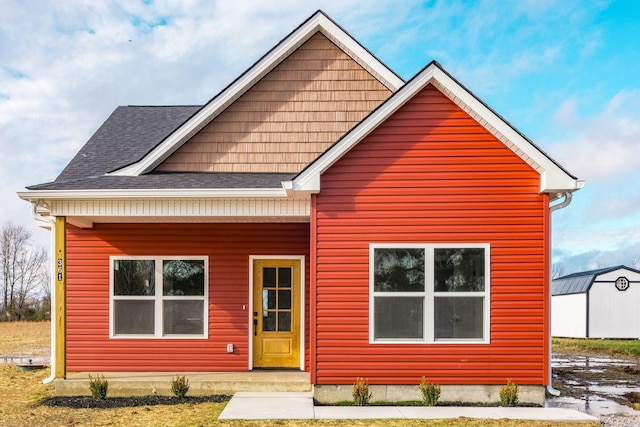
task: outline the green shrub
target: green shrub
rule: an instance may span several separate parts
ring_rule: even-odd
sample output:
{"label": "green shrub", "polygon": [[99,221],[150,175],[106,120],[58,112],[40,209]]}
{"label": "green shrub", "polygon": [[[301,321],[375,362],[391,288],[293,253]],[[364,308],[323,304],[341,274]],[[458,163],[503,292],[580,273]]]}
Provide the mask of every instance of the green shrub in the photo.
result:
{"label": "green shrub", "polygon": [[423,375],[420,384],[420,389],[422,394],[423,400],[423,404],[426,406],[435,406],[440,396],[441,390],[440,385],[429,383]]}
{"label": "green shrub", "polygon": [[372,395],[369,391],[369,385],[367,380],[362,378],[358,377],[353,387],[353,394],[354,402],[356,406],[364,406],[368,405]]}
{"label": "green shrub", "polygon": [[503,406],[517,406],[519,402],[519,389],[517,385],[512,382],[510,377],[507,381],[507,385],[502,387],[500,391],[500,401]]}
{"label": "green shrub", "polygon": [[190,387],[188,379],[184,376],[177,375],[172,381],[171,386],[171,390],[174,395],[179,398],[184,398],[186,395]]}
{"label": "green shrub", "polygon": [[104,377],[104,375],[98,374],[95,379],[89,374],[89,386],[91,394],[94,399],[99,399],[101,400],[106,398],[108,391],[108,381]]}

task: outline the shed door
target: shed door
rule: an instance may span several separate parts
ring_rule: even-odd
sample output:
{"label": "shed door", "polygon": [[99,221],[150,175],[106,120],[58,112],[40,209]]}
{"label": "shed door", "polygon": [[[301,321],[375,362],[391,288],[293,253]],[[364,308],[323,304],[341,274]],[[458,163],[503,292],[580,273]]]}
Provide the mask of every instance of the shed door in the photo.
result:
{"label": "shed door", "polygon": [[300,366],[300,294],[301,272],[300,260],[254,260],[253,271],[253,368],[295,368]]}

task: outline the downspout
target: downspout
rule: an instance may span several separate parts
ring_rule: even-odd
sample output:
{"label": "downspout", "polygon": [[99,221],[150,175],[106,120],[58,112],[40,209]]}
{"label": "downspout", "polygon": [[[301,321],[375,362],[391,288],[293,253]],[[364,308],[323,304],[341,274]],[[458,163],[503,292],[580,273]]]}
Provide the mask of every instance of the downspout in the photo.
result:
{"label": "downspout", "polygon": [[51,337],[50,372],[50,376],[42,381],[45,384],[49,384],[55,379],[56,365],[56,331],[55,327],[56,323],[56,298],[55,265],[55,249],[56,235],[55,231],[56,223],[56,218],[52,216],[43,216],[37,212],[37,209],[43,201],[32,202],[31,203],[31,214],[36,221],[46,227],[50,227],[51,231],[51,241],[50,260],[51,264],[50,271],[50,286],[51,294],[50,299]]}
{"label": "downspout", "polygon": [[566,192],[557,194],[557,198],[564,196],[564,200],[561,202],[549,207],[549,248],[550,248],[548,256],[549,258],[548,262],[549,274],[548,272],[549,282],[549,306],[548,317],[549,321],[548,336],[548,361],[549,365],[548,370],[548,384],[546,390],[548,393],[554,396],[558,396],[562,393],[558,390],[553,388],[552,383],[553,376],[552,375],[552,332],[551,328],[552,316],[552,305],[551,284],[552,276],[551,272],[552,266],[552,252],[551,248],[552,244],[552,216],[553,212],[566,207],[571,203],[572,197],[572,193],[568,191]]}

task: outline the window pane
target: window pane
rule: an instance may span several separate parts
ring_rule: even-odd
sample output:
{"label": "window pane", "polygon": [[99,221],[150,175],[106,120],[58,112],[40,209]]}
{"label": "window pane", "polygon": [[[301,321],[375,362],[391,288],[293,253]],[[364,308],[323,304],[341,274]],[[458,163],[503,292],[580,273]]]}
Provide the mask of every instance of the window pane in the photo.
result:
{"label": "window pane", "polygon": [[195,334],[199,335],[203,334],[204,328],[204,320],[203,315],[204,301],[198,300],[167,300],[163,302],[163,332],[165,335],[178,334]]}
{"label": "window pane", "polygon": [[113,260],[114,295],[154,295],[155,291],[155,264],[153,260]]}
{"label": "window pane", "polygon": [[154,300],[114,300],[113,302],[114,313],[113,311],[114,321],[114,335],[125,334],[145,334],[154,335]]}
{"label": "window pane", "polygon": [[263,311],[263,331],[276,331],[276,312],[272,311],[266,312],[268,311]]}
{"label": "window pane", "polygon": [[291,309],[291,291],[289,290],[279,290],[278,293],[278,309]]}
{"label": "window pane", "polygon": [[438,248],[434,250],[435,291],[439,292],[485,291],[485,248]]}
{"label": "window pane", "polygon": [[264,310],[271,309],[275,309],[276,307],[276,292],[275,290],[271,290],[263,289],[263,308]]}
{"label": "window pane", "polygon": [[375,330],[374,335],[374,339],[387,338],[398,338],[419,339],[423,338],[423,314],[424,298],[420,297],[375,297],[374,304],[374,326]]}
{"label": "window pane", "polygon": [[374,290],[377,292],[407,292],[412,291],[417,292],[424,291],[425,249],[379,248],[374,249]]}
{"label": "window pane", "polygon": [[163,295],[167,296],[176,295],[196,295],[203,296],[205,288],[204,279],[205,274],[204,267],[204,260],[165,260],[163,263]]}
{"label": "window pane", "polygon": [[291,288],[292,276],[292,269],[288,267],[286,268],[278,268],[278,286],[284,288]]}
{"label": "window pane", "polygon": [[278,312],[278,331],[285,332],[290,332],[291,330],[291,312]]}
{"label": "window pane", "polygon": [[264,267],[263,270],[263,287],[274,288],[276,287],[276,268],[270,267]]}
{"label": "window pane", "polygon": [[435,339],[449,338],[466,339],[483,339],[483,307],[484,297],[435,297]]}

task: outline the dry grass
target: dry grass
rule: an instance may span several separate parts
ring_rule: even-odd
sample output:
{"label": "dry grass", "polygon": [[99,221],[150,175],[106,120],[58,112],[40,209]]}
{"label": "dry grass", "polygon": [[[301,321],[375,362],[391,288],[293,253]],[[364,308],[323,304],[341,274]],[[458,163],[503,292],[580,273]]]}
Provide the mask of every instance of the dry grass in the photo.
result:
{"label": "dry grass", "polygon": [[50,344],[50,321],[43,322],[0,322],[0,355],[25,356],[38,355],[48,351]]}
{"label": "dry grass", "polygon": [[[51,407],[37,405],[40,400],[53,395],[53,386],[42,384],[42,379],[49,376],[49,370],[31,371],[20,371],[11,364],[0,364],[0,427],[45,426],[61,425],[70,426],[205,426],[252,427],[273,426],[330,427],[334,426],[413,427],[428,425],[438,427],[514,427],[524,425],[539,427],[569,427],[575,425],[570,423],[534,422],[499,420],[480,420],[459,418],[454,420],[293,420],[229,421],[221,421],[217,419],[227,403],[210,403],[167,405],[110,409],[74,409],[62,407]],[[6,324],[0,323],[0,353],[15,355],[13,349],[18,349],[23,355],[29,355],[32,350],[48,346],[49,323],[33,323]],[[583,427],[591,424],[574,424]]]}
{"label": "dry grass", "polygon": [[563,338],[553,338],[552,343],[553,351],[570,354],[601,355],[636,358],[640,360],[640,340],[631,339],[627,340],[599,339],[585,339]]}

